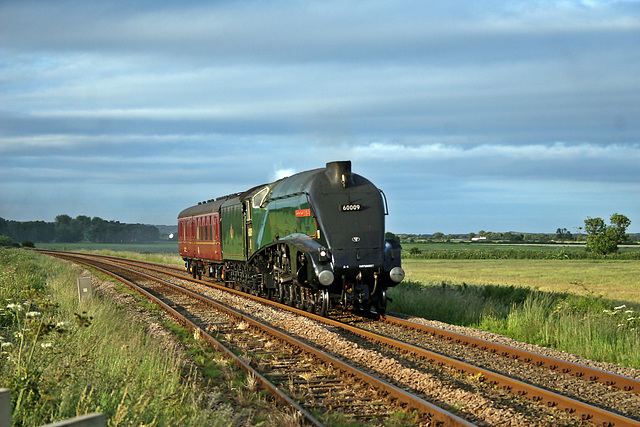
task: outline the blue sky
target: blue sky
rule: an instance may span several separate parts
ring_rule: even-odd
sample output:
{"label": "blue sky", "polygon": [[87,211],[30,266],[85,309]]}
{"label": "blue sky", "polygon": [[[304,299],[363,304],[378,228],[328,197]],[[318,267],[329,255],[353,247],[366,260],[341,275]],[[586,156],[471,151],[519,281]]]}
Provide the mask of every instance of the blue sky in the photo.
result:
{"label": "blue sky", "polygon": [[174,225],[179,211],[197,202],[269,182],[284,175],[324,166],[327,161],[351,160],[353,171],[368,178],[386,193],[390,209],[386,229],[396,233],[463,233],[483,231],[555,232],[558,227],[574,232],[588,216],[607,219],[616,212],[631,219],[630,232],[640,232],[640,1],[634,1],[274,1],[217,2],[31,1],[0,1],[0,218],[53,221],[57,214],[97,216],[107,220]]}

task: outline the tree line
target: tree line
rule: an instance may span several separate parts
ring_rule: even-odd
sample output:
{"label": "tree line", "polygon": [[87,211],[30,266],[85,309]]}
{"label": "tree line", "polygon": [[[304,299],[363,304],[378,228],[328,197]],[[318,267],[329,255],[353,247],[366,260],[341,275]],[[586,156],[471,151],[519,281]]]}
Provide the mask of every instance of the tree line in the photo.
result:
{"label": "tree line", "polygon": [[[604,220],[598,217],[594,218],[588,217],[584,222],[584,230],[586,234],[582,234],[583,227],[578,227],[578,234],[573,234],[565,228],[557,228],[556,234],[530,234],[511,232],[502,233],[481,231],[477,233],[472,233],[461,235],[446,235],[438,231],[432,235],[407,235],[387,233],[386,237],[398,240],[402,243],[435,243],[452,242],[507,243],[511,244],[526,243],[585,243],[588,251],[601,255],[617,253],[619,244],[628,243],[639,243],[640,235],[630,235],[625,232],[632,222],[624,215],[616,213],[610,216],[610,225],[606,225]],[[416,247],[416,252],[420,250]]]}
{"label": "tree line", "polygon": [[122,223],[118,221],[108,221],[98,217],[78,216],[74,219],[68,215],[57,215],[54,222],[36,221],[30,221],[22,222],[0,218],[0,236],[4,236],[14,242],[63,243],[72,243],[84,241],[99,243],[150,243],[158,241],[160,237],[159,229],[152,225]]}

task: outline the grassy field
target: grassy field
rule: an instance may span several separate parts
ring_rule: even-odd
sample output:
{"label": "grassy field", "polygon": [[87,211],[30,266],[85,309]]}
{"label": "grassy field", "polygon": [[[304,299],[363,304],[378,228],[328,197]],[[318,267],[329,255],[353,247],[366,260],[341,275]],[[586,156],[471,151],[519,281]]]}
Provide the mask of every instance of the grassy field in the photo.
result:
{"label": "grassy field", "polygon": [[432,260],[404,259],[403,263],[407,279],[423,283],[440,283],[481,285],[521,286],[547,292],[567,292],[583,296],[604,297],[620,303],[632,302],[640,304],[640,261],[612,260],[483,260]]}
{"label": "grassy field", "polygon": [[101,250],[122,251],[137,252],[143,254],[158,254],[162,253],[173,254],[178,254],[178,241],[172,242],[165,242],[149,244],[110,244],[86,242],[72,243],[36,243],[36,249],[43,249],[71,251],[97,251]]}

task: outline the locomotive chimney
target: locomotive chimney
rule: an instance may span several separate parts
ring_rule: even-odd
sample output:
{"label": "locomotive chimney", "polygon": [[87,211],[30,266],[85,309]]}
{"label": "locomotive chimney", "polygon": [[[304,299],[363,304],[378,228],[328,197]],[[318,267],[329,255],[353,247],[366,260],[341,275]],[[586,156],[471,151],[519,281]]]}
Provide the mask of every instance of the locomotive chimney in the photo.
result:
{"label": "locomotive chimney", "polygon": [[351,161],[337,161],[335,162],[330,162],[326,164],[326,173],[329,179],[332,184],[341,184],[345,188],[352,182],[351,171]]}

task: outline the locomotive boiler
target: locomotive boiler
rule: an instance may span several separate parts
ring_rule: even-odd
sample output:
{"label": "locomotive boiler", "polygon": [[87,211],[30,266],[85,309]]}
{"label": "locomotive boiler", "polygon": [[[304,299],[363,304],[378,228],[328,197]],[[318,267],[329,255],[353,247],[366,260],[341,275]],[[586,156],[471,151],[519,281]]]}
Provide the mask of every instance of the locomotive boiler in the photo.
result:
{"label": "locomotive boiler", "polygon": [[362,176],[352,173],[350,161],[328,162],[326,167],[303,172],[238,193],[203,202],[182,211],[178,217],[179,250],[187,268],[196,278],[205,274],[224,281],[226,285],[255,295],[259,295],[323,315],[335,306],[384,315],[387,303],[387,289],[398,284],[404,277],[401,261],[401,246],[394,240],[385,239],[385,217],[387,209],[384,193]]}

